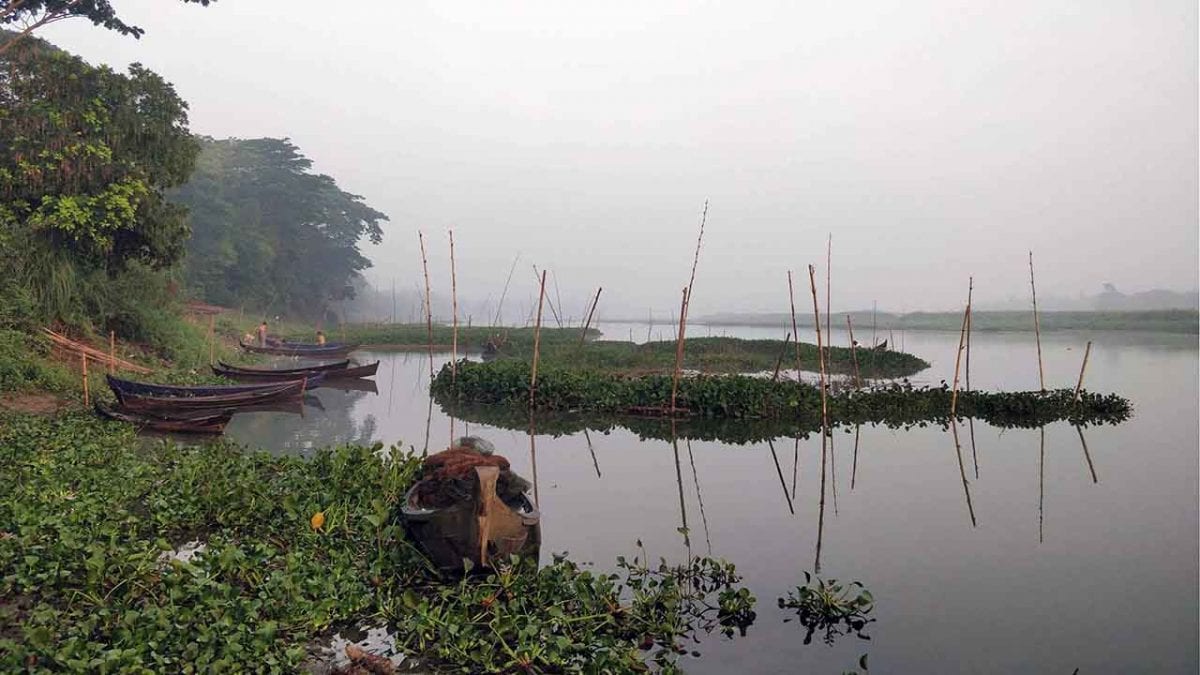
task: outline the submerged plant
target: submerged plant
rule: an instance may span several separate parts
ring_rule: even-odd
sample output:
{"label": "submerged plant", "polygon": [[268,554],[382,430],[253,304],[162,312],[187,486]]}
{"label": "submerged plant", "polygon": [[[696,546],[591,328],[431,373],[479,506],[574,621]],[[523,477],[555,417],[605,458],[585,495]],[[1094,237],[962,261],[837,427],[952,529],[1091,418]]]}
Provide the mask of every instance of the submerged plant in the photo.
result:
{"label": "submerged plant", "polygon": [[876,620],[868,616],[874,609],[874,602],[871,594],[859,581],[843,584],[834,579],[824,580],[805,571],[805,584],[789,592],[787,598],[778,598],[778,607],[794,610],[798,620],[807,630],[803,644],[811,644],[814,632],[823,631],[823,639],[826,644],[833,644],[837,637],[853,633],[863,639],[871,639],[863,631],[867,625]]}

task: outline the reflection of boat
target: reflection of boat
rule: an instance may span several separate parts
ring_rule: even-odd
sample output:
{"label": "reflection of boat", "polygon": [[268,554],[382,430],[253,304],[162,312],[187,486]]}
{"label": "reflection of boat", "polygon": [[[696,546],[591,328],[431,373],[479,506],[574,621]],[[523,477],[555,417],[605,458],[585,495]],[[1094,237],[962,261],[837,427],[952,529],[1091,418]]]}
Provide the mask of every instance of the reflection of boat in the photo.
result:
{"label": "reflection of boat", "polygon": [[323,345],[300,343],[281,343],[276,346],[259,346],[248,344],[243,341],[239,340],[239,344],[244,351],[255,353],[295,356],[303,356],[316,359],[343,356],[357,349],[360,344],[338,343],[330,343]]}
{"label": "reflection of boat", "polygon": [[416,484],[406,494],[401,510],[407,530],[437,567],[446,572],[463,572],[465,559],[470,561],[475,569],[488,568],[494,559],[507,560],[510,555],[519,554],[524,558],[536,560],[540,546],[540,514],[524,494],[506,503],[496,493],[496,484],[501,471],[497,466],[475,466],[474,471],[473,490],[470,497],[441,508],[425,508],[418,503],[419,488],[423,481]]}
{"label": "reflection of boat", "polygon": [[320,370],[289,369],[284,371],[276,371],[269,369],[244,369],[223,364],[211,367],[214,374],[238,381],[252,381],[266,382],[293,379],[299,377],[319,375],[323,376],[322,385],[333,379],[350,379],[374,376],[377,371],[380,362],[359,366]]}
{"label": "reflection of boat", "polygon": [[108,419],[125,422],[157,431],[191,433],[220,434],[231,418],[232,413],[227,411],[214,414],[169,416],[153,413],[106,407],[98,402],[93,406],[99,415]]}
{"label": "reflection of boat", "polygon": [[347,392],[358,391],[378,394],[378,389],[375,380],[365,379],[346,379],[344,380],[327,380],[322,382],[322,388],[338,390]]}
{"label": "reflection of boat", "polygon": [[113,388],[121,404],[127,409],[142,411],[150,410],[165,411],[208,409],[239,409],[250,405],[298,398],[305,392],[306,380],[293,381],[260,385],[249,391],[224,394],[196,395],[158,395],[126,392]]}

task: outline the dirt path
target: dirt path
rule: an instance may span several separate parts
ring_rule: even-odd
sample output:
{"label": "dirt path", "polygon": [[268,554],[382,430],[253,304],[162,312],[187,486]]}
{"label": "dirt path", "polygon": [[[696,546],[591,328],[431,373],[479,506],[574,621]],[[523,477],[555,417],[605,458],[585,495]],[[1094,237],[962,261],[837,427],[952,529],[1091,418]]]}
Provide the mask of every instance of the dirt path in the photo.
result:
{"label": "dirt path", "polygon": [[65,406],[66,402],[54,394],[42,393],[30,393],[8,392],[0,395],[0,409],[30,414],[45,415],[54,415]]}

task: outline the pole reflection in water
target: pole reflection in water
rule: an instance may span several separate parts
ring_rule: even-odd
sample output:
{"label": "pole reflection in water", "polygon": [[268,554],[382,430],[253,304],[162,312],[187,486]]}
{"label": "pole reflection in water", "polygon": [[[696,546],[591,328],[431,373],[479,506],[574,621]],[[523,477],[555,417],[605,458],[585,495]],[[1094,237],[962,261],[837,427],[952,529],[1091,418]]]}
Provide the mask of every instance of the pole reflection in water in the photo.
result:
{"label": "pole reflection in water", "polygon": [[1098,479],[1082,429],[1080,425],[1074,425],[1080,439],[1085,459],[1094,484],[1098,484]]}
{"label": "pole reflection in water", "polygon": [[768,439],[768,444],[777,472],[788,508],[789,512],[793,515],[795,514],[791,497],[788,492],[787,486],[783,475],[776,451],[773,444],[773,440]]}
{"label": "pole reflection in water", "polygon": [[536,444],[535,442],[536,434],[533,409],[531,409],[529,415],[529,421],[528,432],[530,447],[530,454],[531,468],[534,492],[534,506],[540,509],[539,486],[537,470],[536,453]]}
{"label": "pole reflection in water", "polygon": [[860,433],[861,425],[856,424],[855,429],[855,436],[852,461],[852,471],[851,490],[854,489],[856,481],[857,457],[859,447]]}
{"label": "pole reflection in water", "polygon": [[836,476],[836,456],[834,450],[834,437],[830,428],[824,428],[821,433],[828,438],[828,449],[830,460],[830,478],[832,490],[832,498],[834,513],[835,517],[838,513],[837,485]]}
{"label": "pole reflection in water", "polygon": [[689,456],[689,461],[691,466],[702,522],[705,535],[707,554],[711,557],[712,551],[709,529],[707,521],[695,463],[691,445],[690,439],[686,439],[686,445]]}
{"label": "pole reflection in water", "polygon": [[977,456],[976,445],[973,422],[973,418],[968,417],[969,435],[973,460],[975,477],[978,481],[979,477],[979,468]]}
{"label": "pole reflection in water", "polygon": [[1044,542],[1044,466],[1045,444],[1045,427],[1039,427],[1040,437],[1038,475],[1039,490],[1038,517],[1039,543]]}
{"label": "pole reflection in water", "polygon": [[815,557],[814,572],[819,574],[821,570],[821,552],[823,540],[823,529],[825,506],[826,482],[826,460],[825,455],[826,445],[823,440],[821,448],[821,474],[819,503],[818,526],[818,532]]}
{"label": "pole reflection in water", "polygon": [[962,456],[961,447],[957,430],[957,420],[951,418],[951,426],[958,464],[966,501],[972,526],[976,527],[977,523],[970,492]]}
{"label": "pole reflection in water", "polygon": [[595,471],[598,478],[601,478],[601,472],[599,468],[597,459],[592,442],[591,442],[589,433],[586,427],[584,429],[584,433],[587,445],[592,458]]}
{"label": "pole reflection in water", "polygon": [[680,459],[674,420],[672,420],[672,444],[680,505],[682,526],[679,530],[683,536],[685,545],[688,549],[689,559],[691,555],[689,529],[687,523],[687,516],[683,488]]}
{"label": "pole reflection in water", "polygon": [[794,440],[793,472],[792,480],[791,495],[793,502],[796,497],[799,455],[799,436],[796,436]]}

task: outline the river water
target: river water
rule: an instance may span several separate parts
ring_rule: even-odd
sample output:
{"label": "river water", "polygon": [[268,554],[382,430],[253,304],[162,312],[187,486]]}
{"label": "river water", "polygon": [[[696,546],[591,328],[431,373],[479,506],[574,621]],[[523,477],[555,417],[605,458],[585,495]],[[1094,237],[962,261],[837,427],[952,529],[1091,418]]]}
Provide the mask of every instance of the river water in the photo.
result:
{"label": "river water", "polygon": [[[757,619],[744,637],[709,636],[683,664],[687,672],[834,672],[856,669],[864,653],[873,672],[1195,673],[1198,669],[1198,526],[1198,356],[1196,336],[1115,332],[1086,334],[1062,332],[1042,336],[1047,387],[1074,386],[1087,339],[1094,340],[1086,377],[1087,389],[1124,395],[1133,401],[1134,417],[1123,425],[1077,429],[1064,423],[1037,430],[1002,430],[975,422],[973,450],[968,425],[959,426],[961,451],[947,430],[864,428],[837,432],[830,461],[823,529],[819,531],[820,438],[736,446],[719,442],[642,440],[628,430],[535,437],[538,496],[543,518],[543,560],[562,550],[603,570],[642,541],[651,557],[682,562],[690,552],[720,556],[736,564],[757,601]],[[359,361],[381,360],[375,392],[316,390],[324,411],[307,407],[305,416],[263,413],[237,416],[226,432],[233,440],[275,452],[302,455],[335,443],[379,441],[435,451],[448,445],[453,421],[428,398],[429,359],[420,353],[356,353]],[[803,645],[804,629],[775,603],[818,566],[823,577],[864,583],[877,603],[865,640],[853,635]],[[1036,390],[1039,376],[1032,333],[978,333],[973,337],[971,385],[986,390]],[[958,333],[909,331],[891,338],[933,365],[912,381],[931,384],[952,378]],[[523,476],[534,475],[529,437],[524,433],[455,421],[454,433],[488,437]],[[688,334],[783,338],[776,329],[695,326]],[[614,339],[657,337],[647,325],[607,324],[599,328]],[[834,330],[834,344],[847,344],[844,333]],[[435,371],[449,358],[434,356]]]}

